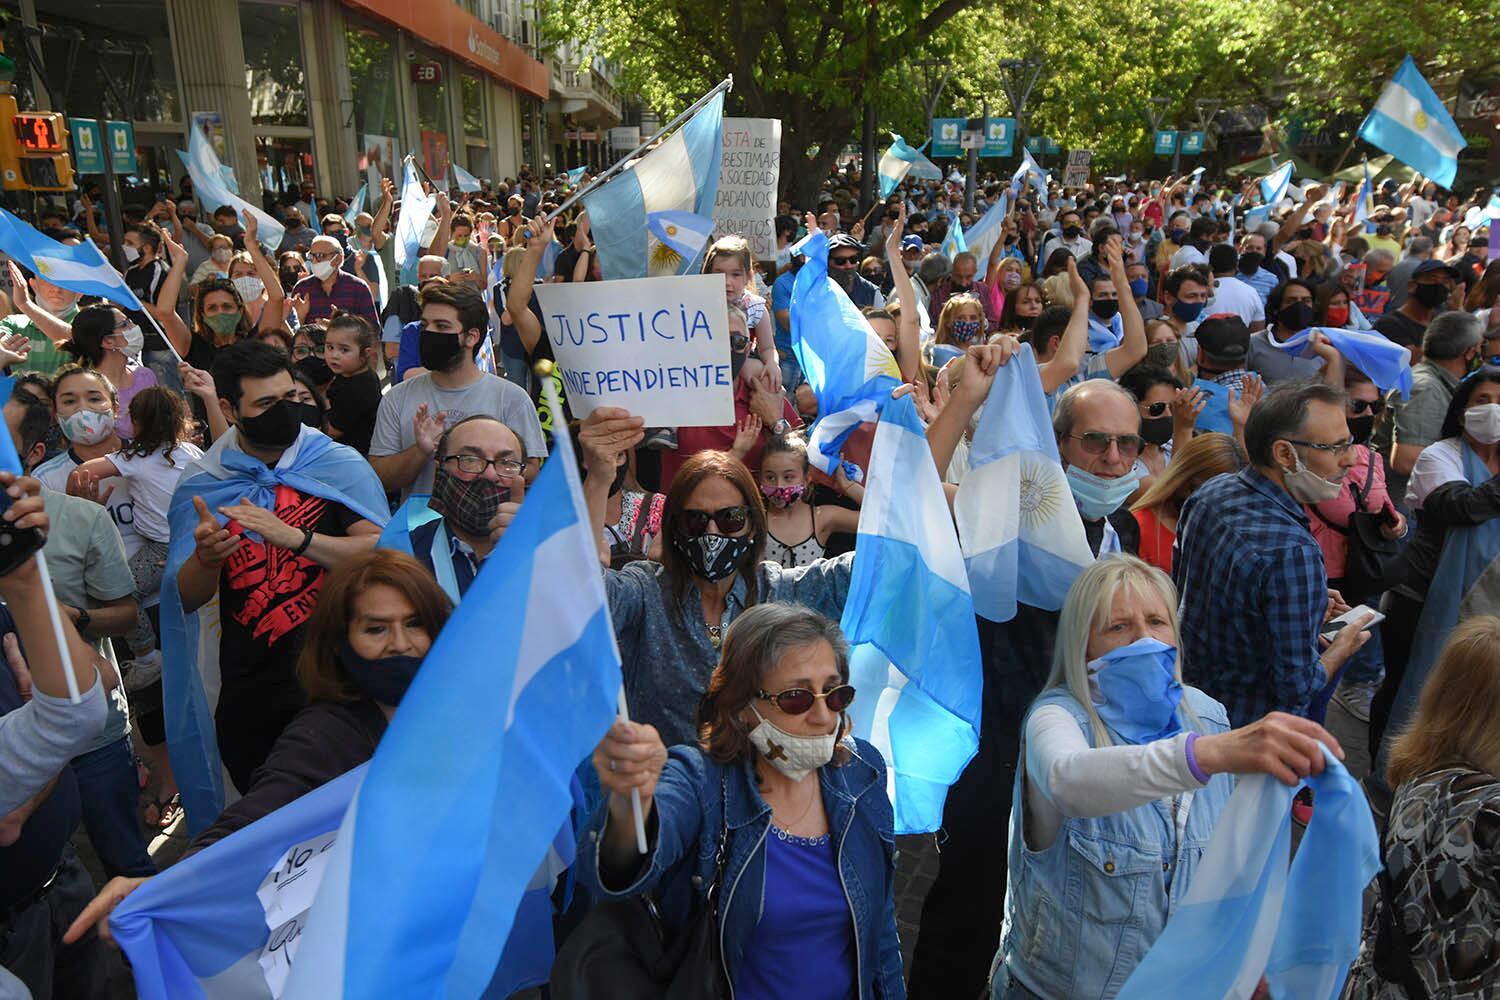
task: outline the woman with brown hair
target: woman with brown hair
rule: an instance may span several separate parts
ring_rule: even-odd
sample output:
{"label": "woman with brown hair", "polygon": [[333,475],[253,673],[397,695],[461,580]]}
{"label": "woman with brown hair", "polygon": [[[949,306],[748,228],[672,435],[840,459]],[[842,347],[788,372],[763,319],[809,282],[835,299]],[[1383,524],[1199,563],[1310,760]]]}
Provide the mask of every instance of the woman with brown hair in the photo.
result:
{"label": "woman with brown hair", "polygon": [[1346,997],[1355,1000],[1424,1000],[1428,997],[1490,998],[1500,974],[1500,953],[1494,948],[1495,928],[1500,920],[1500,731],[1493,722],[1500,713],[1500,619],[1481,615],[1455,628],[1422,690],[1416,715],[1391,746],[1386,774],[1390,787],[1396,788],[1382,845],[1385,868],[1378,878],[1376,902],[1367,917],[1361,951],[1352,968]]}
{"label": "woman with brown hair", "polygon": [[1180,449],[1175,449],[1171,461],[1134,504],[1131,509],[1140,527],[1139,555],[1143,560],[1170,575],[1176,527],[1183,504],[1196,489],[1215,476],[1240,471],[1247,463],[1245,452],[1234,437],[1217,431],[1195,436]]}
{"label": "woman with brown hair", "polygon": [[[430,573],[410,555],[378,548],[346,559],[326,575],[307,627],[305,644],[295,670],[310,703],[292,719],[253,778],[249,792],[232,804],[186,848],[184,859],[371,759],[402,697],[453,608],[449,600]],[[97,921],[104,928],[103,918],[145,878],[114,878],[68,930],[72,941]]]}
{"label": "woman with brown hair", "polygon": [[[897,1000],[906,996],[894,908],[894,834],[884,761],[872,745],[850,737],[849,648],[836,623],[812,611],[789,604],[766,603],[745,611],[731,627],[699,710],[700,744],[666,750],[655,728],[618,722],[599,744],[592,759],[607,796],[590,823],[590,835],[580,837],[579,873],[597,897],[616,899],[661,890],[664,924],[681,926],[691,912],[688,902],[714,888],[724,971],[732,994],[765,998]],[[632,815],[631,792],[637,791],[651,834],[647,857],[638,854]]]}

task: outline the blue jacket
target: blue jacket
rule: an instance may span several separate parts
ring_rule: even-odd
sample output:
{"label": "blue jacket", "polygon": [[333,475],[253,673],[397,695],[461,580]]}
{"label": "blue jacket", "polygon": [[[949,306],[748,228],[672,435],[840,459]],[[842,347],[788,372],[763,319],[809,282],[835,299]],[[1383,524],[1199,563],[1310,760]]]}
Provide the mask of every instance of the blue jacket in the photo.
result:
{"label": "blue jacket", "polygon": [[[597,809],[580,841],[576,872],[596,898],[617,899],[655,890],[668,925],[681,924],[689,915],[693,894],[712,881],[722,813],[729,827],[724,875],[719,892],[720,939],[728,981],[734,985],[746,943],[761,917],[771,807],[761,797],[750,762],[722,766],[694,746],[674,746],[655,790],[655,826],[653,851],[643,873],[628,887],[616,893],[602,887],[598,869],[598,838],[607,817],[607,800]],[[865,741],[850,739],[843,744],[852,751],[845,766],[824,766],[818,773],[840,876],[854,921],[860,1000],[904,1000],[905,990],[894,906],[895,849],[892,808],[886,794],[886,766],[878,751]]]}

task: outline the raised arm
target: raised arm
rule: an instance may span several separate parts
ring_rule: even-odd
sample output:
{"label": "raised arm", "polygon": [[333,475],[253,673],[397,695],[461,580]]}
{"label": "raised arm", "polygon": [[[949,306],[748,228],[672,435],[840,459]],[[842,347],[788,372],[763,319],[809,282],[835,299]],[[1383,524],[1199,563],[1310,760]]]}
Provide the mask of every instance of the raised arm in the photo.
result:
{"label": "raised arm", "polygon": [[907,214],[904,200],[898,206],[898,216],[890,228],[886,241],[887,256],[893,279],[896,296],[901,305],[897,331],[898,343],[897,360],[903,381],[913,382],[919,378],[921,373],[920,323],[918,301],[914,285],[902,261],[900,250]]}
{"label": "raised arm", "polygon": [[180,357],[185,358],[191,343],[191,331],[177,313],[176,306],[187,269],[187,254],[183,247],[164,234],[162,238],[172,253],[172,264],[158,294],[156,303],[142,303],[161,326],[163,331]]}
{"label": "raised arm", "polygon": [[584,420],[580,428],[579,441],[588,474],[583,486],[593,537],[598,545],[601,562],[607,566],[610,561],[609,549],[603,540],[609,489],[624,454],[635,447],[644,438],[644,421],[620,407],[598,407]]}
{"label": "raised arm", "polygon": [[26,316],[53,344],[61,344],[72,340],[71,325],[36,305],[31,299],[30,290],[22,273],[17,264],[12,261],[7,264],[12,286],[12,301],[17,311]]}
{"label": "raised arm", "polygon": [[1039,364],[1039,372],[1044,392],[1054,392],[1078,373],[1087,344],[1088,318],[1090,302],[1090,293],[1087,285],[1078,273],[1075,260],[1071,258],[1066,262],[1070,289],[1073,298],[1072,313],[1062,335],[1056,353],[1046,362]]}
{"label": "raised arm", "polygon": [[1105,362],[1111,376],[1116,378],[1144,359],[1148,351],[1143,321],[1134,297],[1129,291],[1129,282],[1123,261],[1121,237],[1117,234],[1108,238],[1104,255],[1111,279],[1119,293],[1119,310],[1122,321],[1123,335],[1121,344],[1105,353]]}
{"label": "raised arm", "polygon": [[961,361],[962,367],[959,380],[942,409],[927,430],[927,439],[940,477],[945,476],[957,444],[962,438],[974,413],[985,400],[1000,366],[1008,362],[1018,342],[1012,337],[1002,336],[993,344],[970,346]]}
{"label": "raised arm", "polygon": [[530,308],[533,287],[543,254],[553,240],[556,221],[539,218],[531,221],[527,229],[533,234],[528,241],[521,265],[507,292],[505,310],[516,330],[528,355],[534,352],[544,333],[543,325]]}
{"label": "raised arm", "polygon": [[242,214],[242,221],[245,232],[245,245],[268,296],[257,323],[257,329],[263,331],[285,329],[285,293],[276,270],[265,254],[257,238],[258,224],[254,215],[247,211]]}
{"label": "raised arm", "polygon": [[389,237],[388,228],[394,201],[394,184],[389,178],[381,177],[381,196],[379,205],[373,217],[371,232],[372,236],[373,247],[377,252],[382,250]]}

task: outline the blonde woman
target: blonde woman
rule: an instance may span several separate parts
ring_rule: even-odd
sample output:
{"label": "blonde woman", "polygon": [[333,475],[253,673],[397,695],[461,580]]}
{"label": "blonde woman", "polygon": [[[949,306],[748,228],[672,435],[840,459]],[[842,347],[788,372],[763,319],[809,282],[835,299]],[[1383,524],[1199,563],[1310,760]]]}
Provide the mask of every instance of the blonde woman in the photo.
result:
{"label": "blonde woman", "polygon": [[1482,615],[1457,626],[1436,662],[1422,690],[1416,715],[1391,746],[1386,778],[1395,791],[1382,844],[1385,869],[1377,880],[1377,899],[1367,918],[1361,951],[1352,968],[1345,996],[1351,1000],[1419,1000],[1424,997],[1489,998],[1500,980],[1500,954],[1493,945],[1500,912],[1500,731],[1493,722],[1500,713],[1500,619]]}
{"label": "blonde woman", "polygon": [[1278,712],[1231,731],[1223,705],[1182,681],[1175,589],[1166,574],[1131,556],[1113,555],[1090,566],[1076,580],[1060,614],[1051,675],[1023,725],[1021,764],[1013,789],[1004,926],[992,986],[994,1000],[1111,996],[1109,984],[1123,981],[1149,950],[1166,923],[1170,901],[1188,892],[1197,865],[1233,788],[1229,774],[1265,772],[1290,785],[1324,768],[1321,743],[1341,755],[1337,742],[1318,724]]}

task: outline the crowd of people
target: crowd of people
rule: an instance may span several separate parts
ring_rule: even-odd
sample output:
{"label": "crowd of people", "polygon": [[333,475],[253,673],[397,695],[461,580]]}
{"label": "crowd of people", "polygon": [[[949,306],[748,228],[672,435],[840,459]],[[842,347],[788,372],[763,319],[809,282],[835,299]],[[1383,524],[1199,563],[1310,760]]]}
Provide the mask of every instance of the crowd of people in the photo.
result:
{"label": "crowd of people", "polygon": [[[592,904],[651,895],[669,929],[689,925],[711,887],[727,995],[763,998],[1112,998],[1176,913],[1241,775],[1266,774],[1293,786],[1326,768],[1325,747],[1365,788],[1384,848],[1349,998],[1491,997],[1498,970],[1500,746],[1488,721],[1500,702],[1500,386],[1500,261],[1489,258],[1488,190],[1453,194],[1420,177],[1383,183],[1364,207],[1353,193],[1311,183],[1266,206],[1255,179],[982,180],[967,207],[962,179],[901,182],[889,197],[861,206],[856,168],[830,174],[815,205],[777,204],[775,259],[757,260],[742,234],[718,233],[701,254],[701,270],[725,275],[734,422],[720,427],[652,427],[620,407],[557,419],[545,401],[552,357],[537,284],[603,280],[586,211],[559,211],[577,180],[529,173],[451,200],[444,190],[405,274],[395,261],[396,191],[387,179],[372,213],[303,190],[270,207],[286,236],[265,247],[255,215],[196,200],[186,179],[176,196],[124,210],[123,273],[142,310],[80,295],[12,262],[0,312],[0,363],[14,379],[3,412],[23,474],[0,473],[6,497],[0,546],[0,996],[101,997],[113,963],[107,914],[160,868],[152,849],[191,828],[190,856],[370,759],[432,643],[508,531],[559,434],[574,435],[631,712],[578,768],[590,790],[558,963],[574,997],[611,995],[564,934]],[[1077,576],[1060,611],[1021,605],[1011,621],[975,620],[984,671],[979,751],[949,791],[941,832],[898,853],[884,758],[851,732],[849,647],[837,624],[850,594],[875,424],[856,428],[830,477],[808,455],[820,402],[794,344],[793,294],[803,237],[826,235],[828,275],[889,350],[926,426],[932,463],[952,498],[1001,367],[1031,365],[1047,402],[1058,455],[1094,562]],[[172,679],[203,677],[215,695],[211,739],[233,793],[221,813],[178,791]],[[61,243],[108,239],[92,193],[35,213],[35,227]],[[1343,333],[1394,346],[1410,383],[1360,365]],[[899,899],[897,870],[936,844],[936,876],[922,900]],[[943,253],[998,206],[1003,214],[978,252]],[[1291,809],[1300,830],[1318,808],[1305,789]],[[636,850],[636,803],[650,832],[647,856]],[[918,931],[903,953],[898,909]]]}

